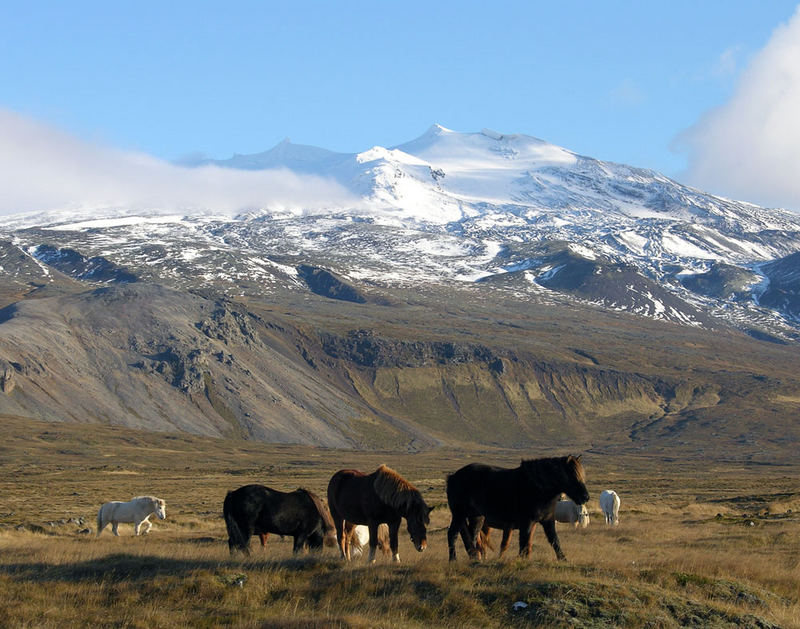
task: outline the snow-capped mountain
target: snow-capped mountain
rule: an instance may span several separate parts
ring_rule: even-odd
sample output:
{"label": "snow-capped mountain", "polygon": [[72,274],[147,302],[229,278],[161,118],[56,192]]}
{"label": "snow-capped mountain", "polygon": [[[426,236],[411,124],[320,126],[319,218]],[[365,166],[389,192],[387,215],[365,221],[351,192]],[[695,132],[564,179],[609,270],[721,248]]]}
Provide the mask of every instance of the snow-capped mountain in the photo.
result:
{"label": "snow-capped mountain", "polygon": [[490,132],[458,133],[436,126],[414,141],[350,155],[284,142],[264,153],[193,166],[217,178],[222,168],[274,169],[267,182],[285,169],[333,180],[353,202],[257,208],[232,216],[213,206],[182,213],[169,206],[145,212],[121,207],[47,212],[0,219],[0,415],[104,424],[337,447],[418,449],[435,445],[539,446],[662,451],[707,457],[709,444],[746,456],[794,458],[798,439],[799,359],[792,344],[800,342],[800,216],[710,196],[651,171],[590,159],[531,137]]}
{"label": "snow-capped mountain", "polygon": [[213,281],[224,283],[231,292],[286,288],[296,291],[307,287],[296,268],[303,263],[323,267],[352,283],[381,288],[447,284],[479,291],[497,290],[515,299],[571,299],[683,324],[712,327],[726,323],[778,339],[794,338],[800,329],[796,252],[800,251],[800,215],[707,195],[652,171],[588,158],[532,137],[492,132],[460,133],[435,125],[417,139],[391,148],[375,147],[353,155],[284,141],[262,154],[233,156],[230,160],[197,162],[194,166],[245,169],[286,169],[335,180],[361,200],[352,206],[309,211],[302,207],[253,211],[234,217],[217,216],[211,207],[204,216],[126,216],[124,209],[74,218],[53,212],[21,223],[17,217],[0,225],[21,249],[48,266],[58,260],[57,249],[71,249],[89,259],[104,258],[138,276],[166,280],[179,285]]}

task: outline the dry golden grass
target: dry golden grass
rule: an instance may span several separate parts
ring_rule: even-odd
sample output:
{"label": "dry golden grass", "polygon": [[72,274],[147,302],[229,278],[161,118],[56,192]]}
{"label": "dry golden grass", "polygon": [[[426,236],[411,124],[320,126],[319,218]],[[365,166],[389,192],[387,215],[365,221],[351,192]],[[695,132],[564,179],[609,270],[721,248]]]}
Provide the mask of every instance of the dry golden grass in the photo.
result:
{"label": "dry golden grass", "polygon": [[[514,466],[520,453],[495,452],[355,453],[150,434],[107,428],[54,425],[2,418],[5,437],[0,452],[0,622],[9,627],[115,626],[120,627],[503,627],[507,626],[586,627],[624,626],[639,627],[800,627],[798,584],[800,557],[800,491],[796,467],[655,460],[645,457],[609,460],[599,455],[586,455],[592,522],[587,529],[558,528],[568,562],[559,564],[540,530],[536,532],[532,560],[506,557],[473,564],[459,546],[459,562],[447,562],[446,533],[449,517],[444,498],[444,476],[472,459]],[[225,491],[252,481],[288,490],[301,485],[323,494],[330,475],[344,465],[370,470],[385,462],[404,474],[437,509],[433,512],[428,551],[418,555],[401,528],[401,564],[342,563],[330,547],[319,556],[292,557],[290,540],[272,536],[265,551],[254,540],[251,557],[229,556],[220,511]],[[106,532],[94,538],[94,517],[101,502],[150,492],[167,500],[167,521],[155,521],[151,535],[134,538],[131,525],[121,525],[119,539]],[[622,499],[620,526],[605,526],[597,511],[596,496],[610,486]],[[67,520],[84,517],[85,527]],[[544,450],[525,457],[553,454]],[[517,600],[528,606],[514,611]]]}

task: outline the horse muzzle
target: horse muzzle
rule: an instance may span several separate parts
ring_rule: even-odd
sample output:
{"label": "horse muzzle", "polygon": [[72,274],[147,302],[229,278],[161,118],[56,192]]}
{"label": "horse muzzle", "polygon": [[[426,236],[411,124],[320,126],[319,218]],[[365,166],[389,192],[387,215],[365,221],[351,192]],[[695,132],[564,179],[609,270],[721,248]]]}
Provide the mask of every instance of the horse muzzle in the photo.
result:
{"label": "horse muzzle", "polygon": [[423,552],[427,547],[427,543],[426,539],[422,539],[419,543],[415,545],[417,551],[419,552]]}
{"label": "horse muzzle", "polygon": [[584,491],[581,495],[573,499],[576,504],[580,506],[581,505],[585,504],[589,501],[590,497],[588,491]]}

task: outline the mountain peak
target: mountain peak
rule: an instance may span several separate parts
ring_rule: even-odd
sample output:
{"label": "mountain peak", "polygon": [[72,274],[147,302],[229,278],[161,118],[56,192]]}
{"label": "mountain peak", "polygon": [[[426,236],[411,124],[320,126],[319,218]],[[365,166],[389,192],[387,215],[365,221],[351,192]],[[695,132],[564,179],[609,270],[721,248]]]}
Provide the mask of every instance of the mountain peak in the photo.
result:
{"label": "mountain peak", "polygon": [[435,123],[428,128],[424,135],[441,135],[447,133],[454,133],[454,131],[441,125],[437,123]]}

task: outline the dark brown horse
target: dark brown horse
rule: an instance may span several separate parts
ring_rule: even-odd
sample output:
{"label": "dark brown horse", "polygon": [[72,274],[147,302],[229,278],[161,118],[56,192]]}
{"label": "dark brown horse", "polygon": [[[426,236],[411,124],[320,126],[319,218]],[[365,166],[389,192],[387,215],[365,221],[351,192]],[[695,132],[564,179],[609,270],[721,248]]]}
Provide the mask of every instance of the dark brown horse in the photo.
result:
{"label": "dark brown horse", "polygon": [[530,540],[535,523],[540,523],[559,560],[565,560],[556,532],[554,515],[555,505],[563,492],[579,505],[588,501],[589,495],[585,485],[585,473],[579,457],[569,456],[522,461],[519,467],[510,469],[474,463],[462,468],[447,478],[447,496],[452,518],[448,533],[448,548],[451,562],[456,558],[455,539],[460,534],[469,555],[474,558],[480,555],[476,542],[479,532],[488,520],[490,526],[505,529],[519,529],[519,555],[527,557],[530,553]]}
{"label": "dark brown horse", "polygon": [[223,513],[229,537],[228,544],[231,552],[238,549],[249,555],[249,540],[253,534],[263,535],[262,546],[266,541],[266,534],[291,535],[294,539],[293,549],[296,554],[306,546],[312,550],[321,550],[326,537],[333,535],[333,525],[329,512],[323,501],[314,493],[302,488],[289,492],[278,491],[262,485],[253,484],[244,486],[227,493],[223,506]]}
{"label": "dark brown horse", "polygon": [[402,518],[406,518],[408,531],[415,548],[421,552],[427,547],[426,527],[429,523],[430,509],[417,489],[393,470],[382,464],[374,473],[367,474],[354,470],[341,470],[335,473],[329,483],[327,493],[329,505],[342,558],[346,558],[346,540],[344,534],[344,521],[356,524],[365,524],[369,527],[370,562],[374,562],[378,539],[378,525],[384,522],[389,527],[389,543],[394,561],[399,562],[398,543],[398,532]]}

